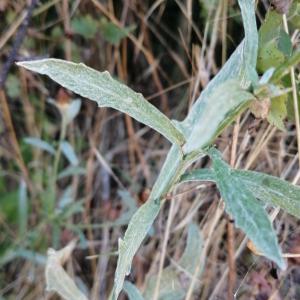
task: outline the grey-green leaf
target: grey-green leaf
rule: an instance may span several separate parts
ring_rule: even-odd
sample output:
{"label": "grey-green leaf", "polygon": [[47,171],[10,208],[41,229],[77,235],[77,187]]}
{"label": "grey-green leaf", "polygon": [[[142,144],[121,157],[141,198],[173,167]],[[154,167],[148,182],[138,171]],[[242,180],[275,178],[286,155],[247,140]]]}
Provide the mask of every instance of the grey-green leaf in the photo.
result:
{"label": "grey-green leaf", "polygon": [[299,218],[300,218],[300,187],[294,185],[288,182],[273,176],[257,172],[252,171],[234,170],[233,173],[248,186],[249,189],[254,193],[256,197],[263,201],[273,205],[278,206],[287,212]]}
{"label": "grey-green leaf", "polygon": [[178,263],[182,268],[192,276],[194,275],[199,276],[199,274],[203,269],[204,265],[203,264],[199,270],[198,274],[194,274],[196,270],[197,266],[197,265],[201,263],[200,260],[202,253],[203,242],[202,235],[197,225],[193,223],[189,225],[188,232],[187,243],[184,251]]}
{"label": "grey-green leaf", "polygon": [[78,166],[79,165],[79,161],[72,145],[67,141],[62,141],[60,144],[60,146],[61,150],[70,163],[70,164],[74,166]]}
{"label": "grey-green leaf", "polygon": [[118,259],[117,268],[115,274],[115,298],[116,300],[123,287],[125,276],[129,274],[130,272],[132,260],[135,254],[141,243],[151,227],[155,219],[159,212],[160,208],[160,199],[153,200],[148,200],[133,216],[129,224],[127,229],[123,240],[119,239]]}
{"label": "grey-green leaf", "polygon": [[233,80],[229,80],[224,83],[217,86],[215,90],[208,96],[207,101],[203,105],[199,118],[201,121],[194,125],[186,144],[184,145],[183,149],[186,154],[204,147],[210,143],[217,135],[220,127],[226,119],[232,115],[236,115],[235,112],[249,102],[254,96],[240,87],[240,82]]}
{"label": "grey-green leaf", "polygon": [[215,149],[211,147],[209,154],[213,162],[213,168],[218,188],[225,202],[226,211],[234,218],[236,226],[242,229],[258,250],[264,255],[278,264],[280,268],[285,269],[286,265],[284,259],[282,258],[281,251],[278,244],[276,235],[273,229],[268,216],[261,204],[257,201],[255,197],[245,184],[235,176],[232,176],[232,170],[222,159],[219,152]]}
{"label": "grey-green leaf", "polygon": [[[186,289],[182,284],[182,276],[180,281],[179,271],[183,271],[184,273],[188,275],[188,279],[192,279],[194,275],[197,279],[203,269],[204,265],[197,269],[196,273],[196,269],[201,263],[200,259],[202,254],[202,250],[203,242],[201,232],[196,224],[193,223],[189,225],[188,232],[187,241],[185,249],[181,257],[178,262],[163,269],[161,276],[159,295],[158,299],[163,300],[179,300],[183,298],[186,292],[185,289]],[[156,287],[157,275],[152,275],[148,280],[145,291],[144,295],[146,300],[153,299],[153,295]]]}
{"label": "grey-green leaf", "polygon": [[[221,87],[217,93],[218,87],[224,84],[223,89],[226,85],[225,82],[229,80],[236,80],[241,88],[248,88],[250,84],[257,80],[258,76],[255,70],[257,57],[258,41],[258,37],[255,14],[255,0],[238,0],[242,13],[245,35],[244,39],[231,56],[220,71],[210,82],[202,92],[200,96],[196,101],[186,119],[181,123],[190,140],[186,147],[186,151],[194,150],[195,148],[204,146],[208,142],[212,140],[219,132],[223,128],[232,120],[233,115],[236,115],[240,102],[231,101],[231,106],[228,104],[224,104],[224,97],[221,100],[215,96],[220,95]],[[206,125],[204,120],[207,114],[210,110],[217,111],[217,116],[221,115],[226,118],[226,122],[220,124],[220,120],[210,119],[209,125],[213,122],[212,129]],[[195,126],[198,128],[204,128],[208,130],[210,137],[207,132],[204,138],[200,135],[198,135]],[[218,104],[219,101],[223,102],[222,104]],[[218,105],[218,110],[214,107]]]}
{"label": "grey-green leaf", "polygon": [[82,96],[95,101],[101,107],[111,107],[127,114],[139,121],[145,124],[159,132],[172,142],[180,145],[184,144],[185,140],[183,135],[164,114],[159,111],[156,107],[151,104],[139,93],[135,92],[127,86],[112,78],[108,72],[99,72],[81,63],[78,64],[57,59],[44,59],[40,60],[19,62],[17,64],[29,70],[37,72],[48,76],[55,81],[66,88]]}
{"label": "grey-green leaf", "polygon": [[140,292],[135,285],[128,281],[125,281],[124,286],[123,288],[127,295],[129,299],[130,300],[142,300],[144,299]]}
{"label": "grey-green leaf", "polygon": [[[254,171],[240,170],[235,170],[231,170],[232,175],[242,182],[253,194],[257,198],[266,203],[274,206],[278,206],[285,211],[299,218],[300,218],[300,187],[290,183],[277,177]],[[199,181],[210,181],[215,182],[216,180],[214,172],[209,169],[196,169],[181,176],[180,182]]]}
{"label": "grey-green leaf", "polygon": [[28,138],[24,138],[24,142],[30,145],[45,151],[53,155],[55,154],[55,150],[52,145],[51,145],[45,141],[35,137],[26,137]]}
{"label": "grey-green leaf", "polygon": [[188,172],[182,175],[180,179],[181,184],[182,182],[199,181],[210,181],[215,182],[216,180],[214,172],[210,169],[202,168],[204,169],[196,169],[190,172]]}
{"label": "grey-green leaf", "polygon": [[[180,300],[184,298],[185,292],[180,283],[178,276],[175,269],[170,266],[169,266],[164,269],[163,269],[160,280],[160,286],[158,298],[160,300]],[[156,285],[157,275],[154,275],[149,278],[144,295],[145,300],[152,300],[154,295]]]}

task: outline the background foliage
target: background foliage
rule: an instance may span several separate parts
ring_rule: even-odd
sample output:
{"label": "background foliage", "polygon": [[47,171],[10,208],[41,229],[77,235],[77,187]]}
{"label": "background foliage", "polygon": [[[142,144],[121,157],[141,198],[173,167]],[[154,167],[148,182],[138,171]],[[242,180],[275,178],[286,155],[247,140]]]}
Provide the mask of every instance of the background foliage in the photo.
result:
{"label": "background foliage", "polygon": [[[96,109],[95,103],[82,101],[50,81],[13,66],[5,84],[6,97],[11,114],[3,109],[3,95],[1,99],[1,162],[2,166],[0,186],[1,256],[1,296],[5,299],[25,298],[34,299],[43,297],[45,285],[42,281],[46,260],[46,251],[49,246],[59,249],[75,238],[78,242],[70,262],[70,252],[67,268],[79,288],[92,299],[107,299],[112,287],[118,237],[122,236],[131,216],[145,200],[169,147],[169,143],[153,132],[129,118],[109,109]],[[116,80],[123,81],[172,118],[183,119],[192,103],[236,47],[242,38],[241,18],[237,3],[230,1],[185,1],[167,1],[157,4],[131,1],[102,3],[95,1],[45,1],[37,5],[17,59],[55,57],[84,63],[98,70],[108,70]],[[155,292],[156,272],[161,269],[159,295],[164,299],[196,294],[206,299],[224,294],[226,287],[227,262],[225,218],[214,224],[218,209],[217,194],[212,185],[203,183],[185,192],[186,187],[178,187],[175,197],[165,207],[148,233],[149,238],[136,256],[130,278],[149,300]],[[263,114],[261,107],[252,107],[250,111],[242,115],[238,126],[228,128],[215,142],[227,158],[232,150],[227,146],[237,140],[239,145],[235,152],[235,167],[263,171],[298,183],[298,176],[296,130],[294,124],[294,109],[291,90],[281,93],[266,81],[261,80],[253,91],[258,95],[265,93],[277,96],[271,103],[265,102],[267,113]],[[290,299],[298,297],[298,275],[297,258],[289,259],[289,269],[276,275],[267,261],[254,255],[243,243],[243,234],[236,230],[237,280],[235,290],[241,298],[278,296]],[[260,1],[257,10],[258,23],[263,23],[259,33],[258,71],[262,74],[270,68],[288,64],[298,46],[299,2],[295,0],[287,18],[292,41],[285,32],[282,16],[274,11],[266,13],[270,3]],[[26,10],[26,3],[1,1],[2,27],[0,42],[2,63],[9,57],[15,32],[22,21],[22,12]],[[274,225],[284,252],[299,252],[299,233],[297,229],[297,219],[281,212]],[[172,141],[181,141],[174,128],[167,123],[159,130]],[[283,90],[292,87],[289,74],[275,78],[276,72],[272,78]],[[202,281],[188,280],[195,271],[195,265],[188,261],[188,257],[196,257],[201,254],[198,273]],[[125,283],[126,294],[138,293],[130,283]],[[202,158],[195,167],[206,167],[209,161]],[[163,251],[163,269],[157,266]],[[191,246],[191,235],[199,243]],[[9,126],[10,115],[13,127]]]}

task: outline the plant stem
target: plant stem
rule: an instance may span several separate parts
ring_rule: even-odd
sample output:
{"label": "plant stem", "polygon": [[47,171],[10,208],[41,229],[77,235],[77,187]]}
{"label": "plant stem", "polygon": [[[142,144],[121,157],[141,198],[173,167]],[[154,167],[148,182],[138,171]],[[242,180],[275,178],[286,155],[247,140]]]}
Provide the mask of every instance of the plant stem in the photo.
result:
{"label": "plant stem", "polygon": [[62,115],[61,129],[60,132],[59,141],[57,149],[55,156],[54,163],[53,180],[54,192],[56,189],[56,183],[58,172],[59,163],[61,154],[61,143],[65,138],[66,134],[66,130],[67,126],[65,118],[63,114]]}
{"label": "plant stem", "polygon": [[[58,145],[57,148],[55,155],[54,162],[52,182],[52,196],[49,211],[50,216],[54,216],[55,211],[56,197],[56,184],[58,173],[59,164],[61,155],[61,143],[65,138],[66,134],[67,124],[66,120],[63,114],[61,114],[62,116],[61,127]],[[59,246],[59,241],[58,237],[59,231],[59,225],[54,222],[52,222],[53,228],[52,237],[53,245],[57,247]]]}

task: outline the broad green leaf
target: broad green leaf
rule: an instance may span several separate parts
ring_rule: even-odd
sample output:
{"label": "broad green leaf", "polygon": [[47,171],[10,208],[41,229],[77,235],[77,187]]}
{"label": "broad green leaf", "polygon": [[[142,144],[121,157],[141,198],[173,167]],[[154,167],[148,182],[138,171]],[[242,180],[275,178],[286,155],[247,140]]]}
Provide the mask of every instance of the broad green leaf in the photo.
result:
{"label": "broad green leaf", "polygon": [[284,95],[274,98],[271,101],[271,105],[269,113],[267,118],[269,123],[275,126],[280,129],[280,130],[285,131],[285,127],[283,121],[287,116],[287,109],[286,105],[287,99],[287,94],[284,94]]}
{"label": "broad green leaf", "polygon": [[300,2],[298,1],[293,1],[293,2],[290,8],[288,17],[289,23],[290,24],[291,24],[294,29],[299,29],[300,27]]}
{"label": "broad green leaf", "polygon": [[233,112],[247,104],[254,96],[250,93],[242,89],[238,81],[230,80],[222,84],[218,85],[214,91],[208,96],[206,106],[202,108],[200,117],[201,122],[195,124],[187,141],[183,148],[184,152],[188,153],[207,146],[217,135],[221,125],[227,117],[233,115]]}
{"label": "broad green leaf", "polygon": [[90,15],[85,15],[83,16],[77,17],[72,19],[71,23],[71,27],[74,33],[80,34],[82,36],[87,39],[90,39],[94,37],[97,32],[99,27],[98,24],[97,20],[93,19]]}
{"label": "broad green leaf", "polygon": [[60,147],[62,152],[68,160],[72,166],[77,166],[79,165],[79,161],[75,152],[72,145],[68,142],[67,141],[63,141],[60,143]]}
{"label": "broad green leaf", "polygon": [[135,285],[128,281],[126,281],[124,282],[124,286],[123,288],[127,295],[129,299],[130,300],[142,300],[144,299],[140,292]]}
{"label": "broad green leaf", "polygon": [[145,204],[140,207],[138,211],[134,214],[129,224],[127,229],[123,240],[119,239],[118,259],[117,268],[115,274],[115,299],[117,299],[123,287],[124,280],[126,275],[130,274],[132,260],[141,243],[144,239],[159,212],[160,208],[160,199],[149,199]]}
{"label": "broad green leaf", "polygon": [[[235,170],[231,169],[231,175],[244,184],[252,193],[255,197],[266,203],[274,206],[278,206],[285,211],[299,218],[300,218],[300,187],[292,184],[286,181],[273,176],[258,172],[243,170]],[[184,174],[181,178],[180,182],[199,181],[208,181],[217,182],[213,170],[207,169],[198,169]]]}
{"label": "broad green leaf", "polygon": [[275,40],[277,39],[282,28],[283,24],[283,22],[282,15],[277,12],[273,9],[269,9],[263,22],[259,30],[259,44],[264,44],[270,41]]}
{"label": "broad green leaf", "polygon": [[45,151],[53,155],[55,154],[55,150],[50,144],[45,141],[38,138],[32,137],[26,137],[28,138],[24,138],[24,142],[30,145]]}
{"label": "broad green leaf", "polygon": [[253,171],[233,170],[234,175],[244,182],[257,198],[274,206],[278,206],[287,212],[299,218],[300,218],[300,187],[292,184],[288,182],[273,176]]}
{"label": "broad green leaf", "polygon": [[241,180],[234,176],[232,176],[232,170],[222,159],[219,152],[215,149],[211,148],[208,153],[212,159],[213,167],[217,185],[224,200],[226,211],[233,217],[236,226],[244,231],[247,236],[261,253],[278,264],[280,268],[285,269],[286,265],[281,253],[274,230],[267,214],[261,204],[258,202],[253,194]]}
{"label": "broad green leaf", "polygon": [[295,52],[289,58],[275,70],[271,79],[271,82],[276,83],[286,74],[290,71],[290,68],[296,65],[300,62],[300,52],[299,50]]}
{"label": "broad green leaf", "polygon": [[77,287],[74,282],[71,278],[62,267],[62,264],[68,259],[72,252],[76,244],[73,240],[72,242],[62,249],[58,251],[51,249],[48,250],[48,255],[45,273],[47,287],[45,288],[49,291],[54,291],[58,293],[63,299],[70,300],[87,300],[87,298]]}
{"label": "broad green leaf", "polygon": [[107,71],[103,72],[99,72],[81,63],[78,64],[57,59],[41,59],[43,60],[27,61],[17,63],[18,65],[33,71],[46,75],[66,88],[82,96],[95,101],[101,107],[111,107],[127,114],[139,121],[145,124],[159,132],[172,142],[182,145],[185,140],[182,134],[176,128],[168,118],[155,107],[151,104],[139,93],[135,92],[125,85],[114,79],[110,75]]}
{"label": "broad green leaf", "polygon": [[273,67],[278,67],[285,61],[285,57],[283,53],[279,50],[275,42],[271,41],[262,46],[260,49],[258,58],[257,63],[257,67],[260,72],[264,72],[270,68]]}
{"label": "broad green leaf", "polygon": [[111,43],[111,44],[118,45],[123,38],[127,37],[128,34],[135,29],[135,25],[133,25],[126,27],[121,28],[117,26],[113,23],[107,20],[106,18],[102,17],[100,20],[100,31],[104,39]]}
{"label": "broad green leaf", "polygon": [[[198,146],[203,147],[208,142],[212,140],[224,127],[230,123],[241,107],[241,102],[231,101],[231,105],[224,105],[224,96],[220,100],[214,96],[219,95],[222,89],[220,85],[225,89],[226,81],[235,80],[241,88],[248,88],[252,82],[257,80],[257,75],[255,70],[256,65],[258,42],[258,37],[255,14],[255,0],[240,0],[239,3],[242,13],[243,22],[245,33],[245,38],[230,57],[218,74],[214,77],[203,91],[200,96],[196,101],[186,119],[180,124],[185,130],[189,146],[186,145],[186,151],[195,150]],[[211,118],[208,127],[204,120],[207,114],[211,111],[216,112],[212,120]],[[197,135],[196,125],[198,129],[204,128],[208,131],[210,136],[206,132],[204,141],[201,135]],[[214,119],[216,115],[221,117],[215,121]],[[242,99],[246,95],[243,93]],[[220,101],[223,105],[217,103]],[[193,145],[194,141],[197,144]],[[218,110],[214,107],[217,106]],[[222,120],[220,125],[220,119]]]}
{"label": "broad green leaf", "polygon": [[281,65],[291,54],[292,50],[292,44],[289,35],[284,31],[282,15],[278,13],[274,10],[270,9],[267,14],[265,19],[259,31],[259,48],[258,53],[257,68],[260,72],[264,72],[268,69],[272,67],[277,67]]}

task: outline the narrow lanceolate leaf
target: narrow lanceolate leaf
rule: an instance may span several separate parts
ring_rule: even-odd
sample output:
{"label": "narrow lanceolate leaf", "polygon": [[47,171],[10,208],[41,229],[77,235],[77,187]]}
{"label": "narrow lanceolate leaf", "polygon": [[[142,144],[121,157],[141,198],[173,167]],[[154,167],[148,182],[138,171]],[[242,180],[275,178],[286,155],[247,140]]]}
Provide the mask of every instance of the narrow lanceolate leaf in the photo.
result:
{"label": "narrow lanceolate leaf", "polygon": [[62,141],[60,144],[60,146],[61,150],[70,163],[71,165],[76,166],[79,164],[79,161],[73,147],[70,143],[66,141]]}
{"label": "narrow lanceolate leaf", "polygon": [[[242,182],[252,193],[256,198],[268,204],[279,207],[290,214],[300,218],[300,187],[292,184],[286,181],[273,176],[258,172],[243,170],[235,170],[231,169],[231,175]],[[197,169],[185,174],[181,177],[180,182],[199,181],[209,181],[216,182],[216,178],[213,170],[207,169]]]}
{"label": "narrow lanceolate leaf", "polygon": [[48,76],[55,81],[66,88],[82,96],[95,101],[101,107],[111,107],[127,114],[139,121],[151,127],[162,134],[173,143],[181,145],[185,142],[184,137],[166,116],[151,104],[139,93],[135,92],[127,86],[112,78],[108,72],[99,72],[81,63],[78,64],[57,59],[43,59],[41,60],[18,62],[17,64],[29,70],[37,72]]}
{"label": "narrow lanceolate leaf", "polygon": [[[255,15],[255,0],[238,0],[241,8],[245,33],[245,38],[237,48],[229,59],[220,71],[202,92],[200,96],[196,101],[186,119],[181,124],[187,134],[191,138],[186,147],[186,151],[194,150],[197,147],[203,147],[206,143],[214,138],[218,134],[220,130],[230,123],[240,107],[242,100],[236,102],[232,101],[228,105],[225,100],[225,97],[219,98],[215,96],[220,94],[222,88],[219,86],[224,84],[223,88],[226,86],[225,82],[229,80],[236,80],[241,88],[248,88],[252,82],[257,81],[257,75],[255,70],[256,64],[258,44],[258,36]],[[209,127],[205,121],[206,116],[209,111],[214,111],[214,117],[209,122]],[[204,128],[208,131],[203,138],[196,133],[199,128]],[[223,117],[215,120],[216,115]],[[225,122],[221,119],[225,117]]]}
{"label": "narrow lanceolate leaf", "polygon": [[115,298],[116,300],[123,287],[125,276],[129,274],[130,272],[132,260],[135,254],[141,243],[151,227],[160,209],[160,199],[149,199],[133,216],[129,224],[127,229],[123,240],[119,238],[119,243],[117,268],[115,274]]}
{"label": "narrow lanceolate leaf", "polygon": [[24,142],[30,145],[45,151],[53,155],[55,154],[55,150],[50,144],[45,141],[38,138],[32,137],[26,137],[28,138],[24,138]]}
{"label": "narrow lanceolate leaf", "polygon": [[212,158],[214,171],[217,185],[224,200],[226,211],[233,217],[236,226],[244,231],[247,236],[261,253],[278,264],[279,267],[283,269],[286,267],[285,262],[282,257],[275,233],[268,216],[261,204],[257,201],[252,193],[243,182],[232,176],[231,168],[223,161],[218,151],[212,148],[209,152],[210,157]]}

